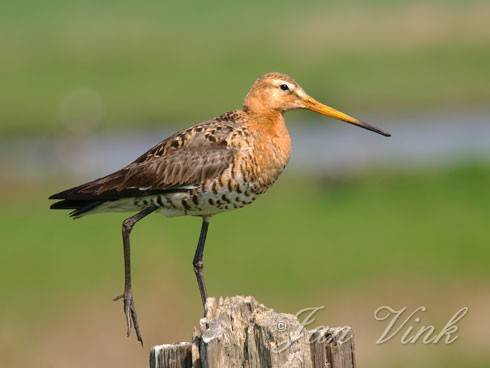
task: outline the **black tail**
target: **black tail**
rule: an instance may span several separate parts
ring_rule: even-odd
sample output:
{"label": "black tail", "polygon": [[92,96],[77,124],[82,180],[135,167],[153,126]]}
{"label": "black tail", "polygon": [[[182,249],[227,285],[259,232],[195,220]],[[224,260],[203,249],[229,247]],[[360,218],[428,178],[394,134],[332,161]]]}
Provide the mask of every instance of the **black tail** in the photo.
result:
{"label": "black tail", "polygon": [[126,167],[120,170],[103,177],[49,196],[49,199],[58,201],[50,206],[51,209],[73,209],[69,216],[76,218],[94,209],[105,202],[111,201],[115,201],[122,198],[135,197],[139,197],[160,192],[178,190],[171,187],[164,190],[156,190],[151,188],[141,189],[140,186],[125,186],[126,175],[128,170]]}
{"label": "black tail", "polygon": [[109,197],[112,192],[99,194],[100,185],[111,180],[115,180],[121,176],[121,171],[107,176],[63,191],[52,195],[47,199],[56,200],[60,200],[50,206],[51,209],[74,209],[69,214],[72,218],[77,218],[94,209],[101,204],[108,200],[113,200]]}
{"label": "black tail", "polygon": [[83,214],[95,208],[104,202],[103,201],[93,200],[79,200],[65,199],[55,203],[50,206],[51,209],[74,209],[69,215],[74,218],[78,218]]}

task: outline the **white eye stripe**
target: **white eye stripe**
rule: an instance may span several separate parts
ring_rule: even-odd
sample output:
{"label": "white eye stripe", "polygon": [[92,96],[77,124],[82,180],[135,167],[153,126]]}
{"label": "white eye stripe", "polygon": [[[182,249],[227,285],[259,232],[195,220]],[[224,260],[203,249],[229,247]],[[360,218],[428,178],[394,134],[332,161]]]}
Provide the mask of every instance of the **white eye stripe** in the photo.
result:
{"label": "white eye stripe", "polygon": [[275,79],[277,80],[273,80],[273,85],[278,86],[282,85],[280,84],[285,84],[289,86],[292,85],[288,82],[280,79]]}
{"label": "white eye stripe", "polygon": [[307,95],[302,88],[298,88],[295,90],[295,94],[299,97],[303,98],[303,97],[307,96]]}

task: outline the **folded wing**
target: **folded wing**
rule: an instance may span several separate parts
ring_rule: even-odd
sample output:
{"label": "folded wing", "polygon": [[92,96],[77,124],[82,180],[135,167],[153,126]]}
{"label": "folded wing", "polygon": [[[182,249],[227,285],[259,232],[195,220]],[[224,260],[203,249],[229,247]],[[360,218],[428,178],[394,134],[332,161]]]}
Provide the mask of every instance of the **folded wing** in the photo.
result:
{"label": "folded wing", "polygon": [[142,196],[157,193],[163,193],[173,191],[189,190],[203,184],[208,179],[217,177],[232,163],[235,153],[234,149],[228,146],[226,138],[234,130],[232,126],[227,125],[217,130],[215,128],[216,123],[208,123],[185,130],[166,139],[151,149],[127,166],[111,174],[73,188],[52,195],[49,199],[59,199],[63,201],[52,204],[51,208],[55,209],[76,208],[83,206],[93,207],[106,201],[111,201],[123,198]]}

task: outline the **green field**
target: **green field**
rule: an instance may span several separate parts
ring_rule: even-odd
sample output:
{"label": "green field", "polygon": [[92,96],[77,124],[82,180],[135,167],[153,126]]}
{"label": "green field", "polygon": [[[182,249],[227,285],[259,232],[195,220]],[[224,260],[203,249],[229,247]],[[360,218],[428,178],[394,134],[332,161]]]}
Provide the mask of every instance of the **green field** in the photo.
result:
{"label": "green field", "polygon": [[[297,179],[288,176],[253,206],[214,218],[211,224],[206,257],[206,273],[213,293],[220,294],[242,292],[288,299],[292,292],[304,296],[316,291],[319,286],[309,281],[321,278],[328,272],[329,283],[324,286],[327,291],[389,277],[401,278],[413,276],[435,280],[489,279],[490,275],[488,265],[490,236],[486,228],[490,206],[490,172],[487,167],[473,166],[446,171],[405,175],[373,174],[366,177],[342,181]],[[11,309],[9,313],[21,313],[23,304],[30,311],[33,297],[42,305],[54,299],[60,290],[73,294],[92,288],[93,284],[105,278],[120,280],[122,270],[120,238],[120,224],[125,215],[107,215],[91,216],[75,221],[69,219],[64,212],[48,211],[47,193],[59,190],[60,185],[53,185],[44,192],[34,191],[29,198],[3,198],[3,209],[0,220],[3,226],[2,254],[6,265],[0,269],[0,288],[12,296],[1,307]],[[156,275],[169,258],[187,286],[194,282],[190,265],[200,226],[199,219],[153,216],[137,226],[134,232],[135,256],[138,279],[147,272]]]}
{"label": "green field", "polygon": [[30,134],[126,127],[138,128],[173,123],[186,125],[237,107],[254,79],[264,72],[281,71],[293,75],[313,96],[353,113],[370,111],[427,110],[437,111],[485,106],[490,97],[487,80],[490,70],[490,28],[488,24],[489,5],[484,1],[395,1],[311,2],[299,5],[294,1],[248,2],[244,5],[228,2],[184,3],[149,1],[134,7],[133,3],[109,1],[102,4],[78,1],[67,3],[50,0],[39,5],[29,2],[3,4],[0,13],[0,77],[2,84],[0,95],[0,134]]}

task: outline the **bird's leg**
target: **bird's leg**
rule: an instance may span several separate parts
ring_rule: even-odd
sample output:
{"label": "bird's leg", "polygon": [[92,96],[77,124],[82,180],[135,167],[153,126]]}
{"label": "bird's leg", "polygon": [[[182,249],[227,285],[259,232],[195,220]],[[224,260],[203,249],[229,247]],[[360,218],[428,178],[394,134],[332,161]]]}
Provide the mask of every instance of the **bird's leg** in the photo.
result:
{"label": "bird's leg", "polygon": [[196,276],[203,305],[204,307],[207,299],[207,293],[202,271],[203,271],[203,257],[204,249],[209,222],[209,217],[203,217],[203,220],[199,239],[198,243],[194,257],[193,262],[194,271]]}
{"label": "bird's leg", "polygon": [[131,327],[134,326],[138,341],[143,345],[143,342],[139,327],[134,301],[132,294],[131,275],[130,244],[130,234],[133,227],[136,223],[157,209],[157,206],[151,206],[124,220],[122,226],[123,247],[124,253],[124,268],[125,274],[124,293],[121,295],[113,299],[115,301],[123,298],[123,304],[127,327],[127,336],[129,336],[131,331]]}

